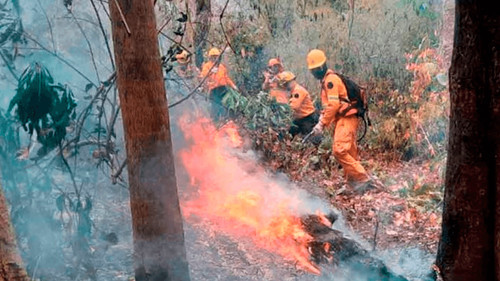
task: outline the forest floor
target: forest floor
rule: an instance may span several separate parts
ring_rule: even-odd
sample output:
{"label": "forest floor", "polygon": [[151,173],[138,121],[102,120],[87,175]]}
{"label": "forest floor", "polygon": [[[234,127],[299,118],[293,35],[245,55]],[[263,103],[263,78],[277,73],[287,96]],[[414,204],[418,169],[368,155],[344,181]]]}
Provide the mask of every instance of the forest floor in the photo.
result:
{"label": "forest floor", "polygon": [[341,211],[348,225],[363,238],[371,243],[374,248],[381,249],[400,247],[418,247],[432,254],[436,254],[441,228],[442,191],[431,191],[429,187],[440,186],[442,181],[439,169],[432,169],[430,163],[416,161],[376,160],[378,155],[371,155],[363,152],[362,159],[370,159],[364,162],[365,166],[382,185],[379,189],[370,190],[363,194],[338,194],[339,189],[343,187],[342,170],[339,168],[339,174],[327,179],[321,174],[312,177],[299,185],[313,193],[330,201],[335,208]]}

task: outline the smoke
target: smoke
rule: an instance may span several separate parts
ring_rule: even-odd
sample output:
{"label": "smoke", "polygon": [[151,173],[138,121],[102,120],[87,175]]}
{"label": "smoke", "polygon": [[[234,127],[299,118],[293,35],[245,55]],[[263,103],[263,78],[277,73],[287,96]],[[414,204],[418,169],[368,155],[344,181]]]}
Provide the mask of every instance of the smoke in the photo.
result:
{"label": "smoke", "polygon": [[[299,250],[305,249],[309,237],[304,237],[300,224],[290,218],[297,218],[308,214],[338,212],[325,200],[311,194],[297,184],[290,181],[286,175],[274,173],[266,169],[259,154],[251,148],[251,141],[239,135],[237,126],[230,121],[217,129],[210,120],[202,115],[182,110],[183,113],[174,114],[177,126],[184,136],[174,136],[177,149],[178,167],[177,172],[182,174],[179,186],[184,196],[181,205],[186,221],[185,227],[191,232],[196,232],[197,227],[212,229],[217,234],[206,238],[201,235],[191,242],[188,234],[187,243],[199,243],[207,239],[214,249],[225,245],[216,236],[226,236],[243,245],[249,240],[258,248],[245,248],[249,251],[261,251],[273,253],[281,256],[283,264],[294,261],[299,269],[318,274],[320,269],[322,273],[318,276],[307,274],[296,280],[347,280],[352,281],[379,280],[380,276],[356,263],[340,261],[337,267],[330,265],[319,265],[316,273],[314,264],[306,262],[310,258],[307,252]],[[432,260],[417,249],[407,252],[395,251],[382,253],[372,252],[372,256],[377,257],[388,264],[398,274],[408,276],[409,280],[426,280]],[[366,249],[370,248],[369,243],[363,240],[347,226],[341,216],[333,226],[347,237],[356,241]],[[255,280],[244,275],[232,280]],[[274,267],[276,272],[281,272],[286,265]],[[208,257],[211,247],[202,249]],[[263,258],[260,266],[264,268],[268,267]],[[196,272],[197,265],[190,264],[192,270]],[[230,251],[239,252],[242,245]],[[188,253],[193,263],[192,248]],[[283,220],[287,226],[283,228]]]}

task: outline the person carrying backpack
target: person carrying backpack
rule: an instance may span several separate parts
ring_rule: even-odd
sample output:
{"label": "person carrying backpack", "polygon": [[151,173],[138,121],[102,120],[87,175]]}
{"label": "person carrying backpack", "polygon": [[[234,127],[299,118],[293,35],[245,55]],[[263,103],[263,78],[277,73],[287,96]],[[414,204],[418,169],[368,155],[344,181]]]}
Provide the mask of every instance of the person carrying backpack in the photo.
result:
{"label": "person carrying backpack", "polygon": [[317,49],[312,49],[307,56],[307,62],[308,68],[313,76],[317,79],[321,81],[321,93],[322,111],[318,122],[313,129],[313,134],[317,135],[322,133],[325,128],[333,124],[335,127],[333,134],[333,146],[332,150],[336,159],[343,167],[347,185],[357,192],[362,192],[374,188],[373,182],[359,160],[356,141],[357,142],[358,115],[362,109],[357,107],[354,103],[354,101],[350,101],[346,86],[341,77],[332,70],[328,68],[326,63],[327,59],[324,52]]}

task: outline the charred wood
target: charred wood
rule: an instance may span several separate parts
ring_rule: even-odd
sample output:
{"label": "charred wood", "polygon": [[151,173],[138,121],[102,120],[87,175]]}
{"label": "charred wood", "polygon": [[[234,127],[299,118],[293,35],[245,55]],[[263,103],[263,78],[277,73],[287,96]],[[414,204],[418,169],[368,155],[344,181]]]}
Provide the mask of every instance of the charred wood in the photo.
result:
{"label": "charred wood", "polygon": [[347,265],[358,272],[363,272],[370,276],[369,280],[392,281],[407,281],[409,280],[391,271],[382,260],[374,257],[357,242],[352,239],[345,237],[341,231],[330,228],[337,219],[337,214],[332,213],[325,215],[308,215],[300,218],[305,231],[314,238],[308,245],[308,249],[312,259],[316,264],[331,265],[333,270],[336,266]]}

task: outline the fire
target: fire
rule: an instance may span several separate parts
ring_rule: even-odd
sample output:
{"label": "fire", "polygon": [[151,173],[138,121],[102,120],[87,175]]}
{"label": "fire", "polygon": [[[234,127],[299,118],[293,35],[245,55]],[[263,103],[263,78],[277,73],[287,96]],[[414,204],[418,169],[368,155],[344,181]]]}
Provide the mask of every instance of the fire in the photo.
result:
{"label": "fire", "polygon": [[243,142],[237,127],[234,123],[229,123],[217,130],[209,120],[203,118],[190,122],[185,118],[181,118],[180,124],[187,141],[192,144],[189,148],[181,151],[181,158],[185,167],[191,178],[191,183],[195,183],[198,188],[198,197],[182,204],[184,215],[188,218],[194,215],[208,219],[222,231],[236,237],[248,237],[259,247],[277,253],[286,259],[297,263],[299,267],[315,274],[320,274],[319,268],[309,260],[307,245],[312,238],[303,228],[298,213],[301,201],[286,189],[262,174],[254,175],[258,163],[252,158],[241,156],[241,151],[233,148],[241,146]]}

